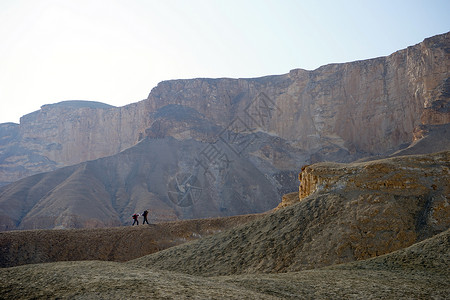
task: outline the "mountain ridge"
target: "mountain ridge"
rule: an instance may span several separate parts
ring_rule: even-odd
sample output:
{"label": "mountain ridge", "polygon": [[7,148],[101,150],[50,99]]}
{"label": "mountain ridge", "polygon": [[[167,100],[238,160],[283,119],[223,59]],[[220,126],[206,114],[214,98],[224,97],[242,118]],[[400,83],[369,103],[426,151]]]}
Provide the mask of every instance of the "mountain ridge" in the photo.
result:
{"label": "mountain ridge", "polygon": [[[313,148],[329,142],[336,150],[340,148],[345,151],[362,151],[366,154],[377,154],[398,149],[399,145],[412,142],[413,129],[420,124],[421,115],[426,112],[425,124],[449,123],[448,111],[443,113],[433,109],[434,97],[432,93],[448,76],[448,33],[424,39],[421,43],[379,58],[322,66],[314,70],[293,69],[288,74],[263,76],[259,78],[245,78],[191,79],[163,81],[153,88],[147,99],[103,112],[84,108],[68,111],[56,106],[44,105],[33,118],[24,118],[18,127],[19,133],[14,142],[0,145],[0,154],[7,155],[0,163],[0,182],[8,183],[32,174],[115,154],[133,145],[145,136],[145,131],[155,120],[149,115],[165,105],[178,104],[193,108],[205,115],[216,125],[226,127],[240,111],[244,109],[263,91],[283,113],[284,120],[278,120],[275,116],[263,120],[262,129],[268,129],[283,138],[301,143],[311,156],[321,149]],[[404,125],[384,123],[378,120],[364,126],[367,117],[350,116],[351,122],[360,122],[349,127],[341,121],[334,125],[335,130],[331,131],[322,125],[323,122],[336,122],[330,113],[325,111],[327,103],[350,102],[343,108],[359,106],[370,99],[373,105],[382,100],[381,104],[392,105],[391,101],[386,102],[383,98],[399,100],[407,96],[416,100],[403,103],[400,108],[390,107],[385,119],[397,117],[392,113],[399,109],[410,110],[404,117]],[[376,143],[369,144],[353,133],[359,127],[374,127],[393,137],[384,141],[374,129]],[[6,150],[14,145],[22,149],[25,154],[21,159],[23,169],[15,171],[17,157]],[[34,155],[41,157],[40,164],[35,164],[30,152]],[[294,134],[299,125],[305,129],[302,135]],[[59,118],[49,118],[49,113],[63,115]],[[320,103],[323,108],[311,106],[311,101]],[[307,115],[301,112],[300,107],[309,107]],[[363,92],[369,99],[358,99]],[[373,89],[364,81],[370,78]],[[247,113],[254,114],[253,107],[249,107]],[[396,80],[396,88],[388,83]],[[253,126],[256,118],[247,121]],[[321,88],[322,95],[313,89]],[[448,107],[448,96],[443,105]],[[389,90],[389,94],[376,92]],[[82,134],[90,136],[90,141]],[[72,144],[69,139],[76,139]],[[93,138],[97,145],[92,145]],[[409,90],[408,84],[414,89]]]}
{"label": "mountain ridge", "polygon": [[[425,153],[448,150],[450,145],[447,128],[450,121],[449,79],[450,33],[427,38],[422,42],[384,57],[350,63],[326,65],[312,71],[296,69],[286,74],[249,79],[195,79],[164,81],[153,88],[147,99],[119,108],[66,107],[62,105],[45,106],[16,125],[0,125],[0,183],[16,182],[1,189],[0,202],[3,228],[32,228],[39,223],[43,226],[103,226],[124,223],[128,215],[151,204],[165,221],[186,218],[208,217],[261,212],[276,207],[282,195],[297,190],[297,175],[303,166],[322,161],[349,162],[371,156]],[[52,171],[68,165],[79,168],[69,185],[54,191],[53,196],[36,193],[29,199],[19,187],[30,189],[24,181],[16,181],[31,174]],[[19,227],[25,211],[11,212],[11,207],[27,207],[27,201],[38,201],[52,198],[54,211],[42,215],[42,223],[35,218],[25,227]],[[83,202],[95,210],[104,207],[99,214],[105,221],[99,222],[78,206]],[[86,167],[96,165],[103,170],[103,174],[80,166],[87,161]],[[150,169],[146,171],[133,161],[139,161]],[[194,197],[203,203],[203,208],[195,205]],[[111,203],[121,208],[119,214],[115,213]],[[157,158],[152,151],[162,151]],[[19,203],[3,208],[12,201]],[[69,204],[66,199],[73,199],[75,204]],[[163,161],[168,168],[160,167]],[[127,157],[130,152],[137,157]],[[95,159],[105,159],[101,164]],[[148,154],[153,160],[144,159]],[[47,174],[46,178],[57,178]]]}

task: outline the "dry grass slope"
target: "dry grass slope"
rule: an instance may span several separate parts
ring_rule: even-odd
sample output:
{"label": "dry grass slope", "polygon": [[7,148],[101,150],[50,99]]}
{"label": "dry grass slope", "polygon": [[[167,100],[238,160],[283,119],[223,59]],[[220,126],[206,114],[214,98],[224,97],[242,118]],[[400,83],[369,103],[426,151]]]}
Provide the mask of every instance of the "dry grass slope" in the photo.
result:
{"label": "dry grass slope", "polygon": [[[193,242],[174,247],[133,261],[137,264],[168,270],[203,276],[211,276],[263,272],[269,273],[276,272],[291,272],[353,261],[361,258],[357,256],[359,249],[368,249],[380,255],[399,249],[406,243],[410,245],[416,241],[398,241],[396,245],[389,240],[395,241],[398,235],[395,231],[373,238],[348,234],[353,227],[352,223],[346,221],[353,217],[351,211],[347,210],[350,200],[340,195],[323,195],[316,197],[312,197],[291,207],[284,208],[270,215],[222,233]],[[403,220],[408,224],[402,224],[410,230],[415,230],[415,223],[419,217],[420,209],[415,215],[411,215],[411,220]],[[393,200],[396,207],[405,207],[411,199],[405,198],[397,200]],[[385,220],[388,225],[398,220]],[[325,204],[330,205],[334,209],[329,209]],[[390,248],[385,248],[386,243],[390,244]],[[376,222],[373,226],[380,226]]]}
{"label": "dry grass slope", "polygon": [[27,264],[62,261],[91,260],[126,261],[147,255],[177,245],[219,232],[264,216],[256,214],[221,218],[190,220],[146,225],[109,228],[58,230],[38,230],[22,231],[0,232],[0,267],[9,267]]}
{"label": "dry grass slope", "polygon": [[[319,269],[279,274],[258,274],[236,275],[209,278],[152,269],[139,264],[91,261],[87,262],[64,262],[23,266],[0,269],[0,299],[46,299],[50,298],[109,299],[149,298],[154,299],[447,299],[450,290],[449,269],[450,229],[445,232],[405,249],[380,257],[364,261]],[[423,266],[418,271],[415,266]]]}
{"label": "dry grass slope", "polygon": [[345,269],[352,270],[360,269],[381,270],[401,270],[417,272],[418,271],[426,271],[438,273],[442,273],[447,279],[450,274],[450,229],[449,229],[431,238],[415,244],[407,248],[403,249],[384,255],[363,261],[354,262],[347,264],[334,266],[329,268],[341,270]]}

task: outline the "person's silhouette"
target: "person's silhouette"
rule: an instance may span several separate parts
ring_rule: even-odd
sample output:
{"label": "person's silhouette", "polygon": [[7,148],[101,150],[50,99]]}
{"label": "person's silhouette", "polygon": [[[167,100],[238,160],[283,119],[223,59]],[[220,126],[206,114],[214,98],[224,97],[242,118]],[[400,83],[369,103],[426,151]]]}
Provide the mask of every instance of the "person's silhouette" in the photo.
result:
{"label": "person's silhouette", "polygon": [[139,223],[138,218],[139,214],[134,214],[132,217],[134,221],[132,225],[132,226],[136,224],[139,225]]}
{"label": "person's silhouette", "polygon": [[148,216],[148,212],[149,211],[145,210],[142,215],[144,217],[143,224],[147,223],[148,225],[149,223],[147,217]]}

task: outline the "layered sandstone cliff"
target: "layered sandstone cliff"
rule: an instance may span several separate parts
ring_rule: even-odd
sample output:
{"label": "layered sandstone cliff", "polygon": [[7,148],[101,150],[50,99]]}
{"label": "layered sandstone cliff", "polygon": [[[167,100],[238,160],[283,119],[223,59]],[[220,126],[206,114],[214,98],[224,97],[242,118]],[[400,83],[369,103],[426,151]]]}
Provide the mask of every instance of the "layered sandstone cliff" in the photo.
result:
{"label": "layered sandstone cliff", "polygon": [[[349,220],[349,222],[363,221],[364,226],[370,226],[392,214],[392,218],[396,218],[394,210],[388,211],[380,210],[382,206],[394,200],[390,205],[394,205],[396,199],[409,199],[403,208],[407,210],[418,203],[426,200],[426,206],[416,227],[419,228],[425,224],[429,226],[431,231],[441,231],[450,227],[450,205],[449,201],[450,191],[450,152],[446,151],[426,156],[406,156],[368,162],[347,164],[329,163],[319,163],[304,167],[299,176],[300,183],[299,192],[299,202],[311,195],[332,193],[344,195],[354,198],[351,205],[368,207],[356,214],[357,220]],[[395,230],[400,234],[407,234],[401,230],[386,224],[386,228],[380,225],[376,228],[369,229],[374,235],[376,231]]]}
{"label": "layered sandstone cliff", "polygon": [[[155,127],[160,134],[170,135],[171,122],[160,120],[159,111],[169,105],[183,106],[193,110],[215,126],[242,132],[263,132],[277,137],[289,143],[292,149],[304,152],[304,159],[299,164],[321,161],[350,161],[366,155],[377,155],[398,150],[408,145],[416,138],[421,126],[448,124],[450,119],[449,41],[450,33],[445,33],[425,40],[421,43],[396,52],[389,56],[341,64],[330,64],[311,71],[297,69],[283,75],[249,79],[197,79],[165,81],[153,89],[146,100],[118,108],[84,101],[70,101],[52,105],[45,105],[38,111],[22,117],[20,125],[1,124],[0,133],[0,182],[11,182],[29,175],[93,159],[115,154],[133,145],[146,135],[146,129],[153,128],[148,136],[154,136]],[[184,139],[193,138],[199,140],[206,138],[197,131],[191,136],[189,131],[175,132],[174,137]],[[268,148],[266,160],[274,165],[281,152]],[[207,139],[218,137],[206,134]]]}
{"label": "layered sandstone cliff", "polygon": [[45,105],[39,110],[22,117],[19,125],[10,123],[0,125],[5,129],[0,129],[1,138],[0,143],[0,183],[13,182],[21,178],[45,171],[50,171],[57,168],[115,154],[137,143],[139,133],[145,129],[144,123],[145,115],[144,102],[139,102],[118,108],[102,103],[87,101],[65,101],[55,104]]}
{"label": "layered sandstone cliff", "polygon": [[152,111],[168,104],[177,104],[193,108],[217,124],[225,126],[235,118],[240,117],[251,129],[265,131],[297,144],[320,160],[322,152],[327,155],[330,151],[342,151],[347,156],[357,152],[368,154],[378,154],[397,149],[403,145],[413,142],[413,130],[420,125],[434,125],[450,123],[449,92],[449,55],[450,33],[427,39],[419,44],[394,53],[390,56],[342,64],[333,64],[324,66],[312,71],[298,69],[284,75],[250,79],[199,79],[162,82],[150,93],[148,100]]}
{"label": "layered sandstone cliff", "polygon": [[100,103],[84,101],[65,101],[55,104],[42,106],[40,110],[22,117],[20,124],[20,132],[23,143],[29,150],[44,154],[49,160],[56,162],[58,166],[69,165],[117,153],[135,144],[137,140],[138,132],[142,130],[142,123],[143,117],[140,113],[142,102],[119,108]]}

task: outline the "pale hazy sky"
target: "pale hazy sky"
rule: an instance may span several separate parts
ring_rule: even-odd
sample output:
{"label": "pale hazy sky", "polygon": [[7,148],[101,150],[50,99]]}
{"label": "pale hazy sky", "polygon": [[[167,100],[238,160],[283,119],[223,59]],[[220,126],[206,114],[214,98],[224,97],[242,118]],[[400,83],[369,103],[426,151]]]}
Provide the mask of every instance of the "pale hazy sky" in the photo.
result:
{"label": "pale hazy sky", "polygon": [[171,79],[205,77],[254,77],[286,73],[295,68],[314,69],[324,64],[345,62],[388,55],[395,51],[420,42],[425,38],[450,31],[450,1],[395,1],[327,1],[199,0],[0,0],[0,122],[18,122],[21,116],[38,109],[41,105],[67,100],[92,100],[120,106],[144,99],[158,82]]}

